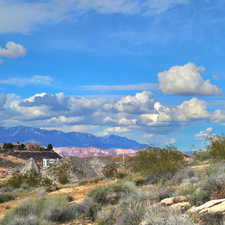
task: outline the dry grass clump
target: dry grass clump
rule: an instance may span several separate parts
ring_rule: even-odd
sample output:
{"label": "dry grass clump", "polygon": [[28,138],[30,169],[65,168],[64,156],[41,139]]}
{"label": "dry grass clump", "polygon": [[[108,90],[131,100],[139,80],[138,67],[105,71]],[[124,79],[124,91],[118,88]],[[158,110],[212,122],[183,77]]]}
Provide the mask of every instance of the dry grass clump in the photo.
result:
{"label": "dry grass clump", "polygon": [[183,224],[188,225],[194,225],[193,221],[189,217],[185,216],[179,212],[170,208],[166,207],[160,207],[152,206],[147,209],[142,221],[140,224],[141,225],[179,225]]}
{"label": "dry grass clump", "polygon": [[53,197],[48,197],[36,198],[27,200],[21,204],[19,206],[8,211],[3,219],[0,224],[3,225],[45,225],[49,225],[57,223],[63,223],[69,221],[78,217],[83,213],[83,209],[76,205],[69,206],[68,202],[68,198],[65,196],[55,196]]}

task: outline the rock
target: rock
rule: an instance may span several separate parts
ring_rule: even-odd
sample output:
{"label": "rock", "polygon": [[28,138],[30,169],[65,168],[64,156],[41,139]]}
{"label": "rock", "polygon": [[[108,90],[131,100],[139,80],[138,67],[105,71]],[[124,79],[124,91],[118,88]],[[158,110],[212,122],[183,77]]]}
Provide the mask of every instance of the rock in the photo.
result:
{"label": "rock", "polygon": [[225,213],[225,199],[220,199],[218,200],[212,200],[202,205],[197,207],[192,207],[189,211],[188,209],[188,213],[192,214],[193,218],[201,225],[212,225],[214,224],[219,225],[223,225],[224,223],[223,224]]}
{"label": "rock", "polygon": [[188,202],[182,202],[174,204],[170,207],[176,210],[178,210],[182,212],[183,213],[189,209],[191,208],[191,204]]}
{"label": "rock", "polygon": [[218,200],[212,200],[207,202],[200,206],[196,207],[195,206],[190,209],[189,208],[189,213],[201,213],[202,209],[203,211],[207,209],[208,209],[213,206],[217,205],[223,202],[225,202],[225,199],[220,199]]}
{"label": "rock", "polygon": [[160,203],[163,205],[168,206],[178,203],[183,202],[187,202],[187,197],[183,196],[177,196],[175,197],[167,198],[162,200]]}

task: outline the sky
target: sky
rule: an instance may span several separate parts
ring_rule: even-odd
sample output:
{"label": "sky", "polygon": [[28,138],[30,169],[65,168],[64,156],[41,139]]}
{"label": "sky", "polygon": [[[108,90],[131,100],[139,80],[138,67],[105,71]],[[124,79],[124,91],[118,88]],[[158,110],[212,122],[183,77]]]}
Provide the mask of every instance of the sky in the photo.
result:
{"label": "sky", "polygon": [[1,126],[9,127],[14,126],[27,126],[66,131],[88,132],[100,136],[114,134],[134,139],[140,142],[156,146],[174,145],[185,151],[190,151],[205,147],[207,143],[207,137],[213,134],[223,135],[225,126],[225,16],[224,12],[225,4],[224,0],[63,0],[0,0],[0,116]]}

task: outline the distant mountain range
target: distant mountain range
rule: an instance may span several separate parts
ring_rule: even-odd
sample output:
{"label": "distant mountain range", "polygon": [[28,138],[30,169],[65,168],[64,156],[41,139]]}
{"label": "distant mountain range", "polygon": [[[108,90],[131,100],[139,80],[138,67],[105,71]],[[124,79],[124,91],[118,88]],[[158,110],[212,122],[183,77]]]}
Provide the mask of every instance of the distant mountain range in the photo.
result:
{"label": "distant mountain range", "polygon": [[36,128],[20,126],[8,128],[0,127],[0,143],[12,142],[31,143],[37,143],[46,146],[51,143],[55,147],[70,147],[91,148],[95,148],[107,150],[108,149],[113,149],[117,148],[122,149],[131,149],[135,150],[142,149],[148,147],[147,145],[139,143],[133,140],[123,137],[115,135],[112,135],[100,137],[88,133],[72,132],[68,132],[68,133],[60,131],[54,130],[47,130]]}

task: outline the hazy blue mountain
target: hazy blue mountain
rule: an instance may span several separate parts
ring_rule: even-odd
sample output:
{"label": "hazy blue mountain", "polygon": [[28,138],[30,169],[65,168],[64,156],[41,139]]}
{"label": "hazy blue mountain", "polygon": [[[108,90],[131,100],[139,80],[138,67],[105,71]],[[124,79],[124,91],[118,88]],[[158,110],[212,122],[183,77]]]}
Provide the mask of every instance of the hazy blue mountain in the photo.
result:
{"label": "hazy blue mountain", "polygon": [[123,137],[115,135],[112,135],[100,137],[87,133],[74,132],[70,132],[66,133],[61,131],[51,130],[52,131],[36,128],[20,126],[16,127],[7,128],[3,127],[0,127],[0,143],[11,142],[16,142],[27,143],[29,142],[34,143],[38,143],[46,146],[46,145],[50,143],[57,147],[61,147],[65,146],[68,147],[93,147],[103,149],[119,148],[128,149],[141,149],[147,147],[147,145],[141,144],[133,140]]}

